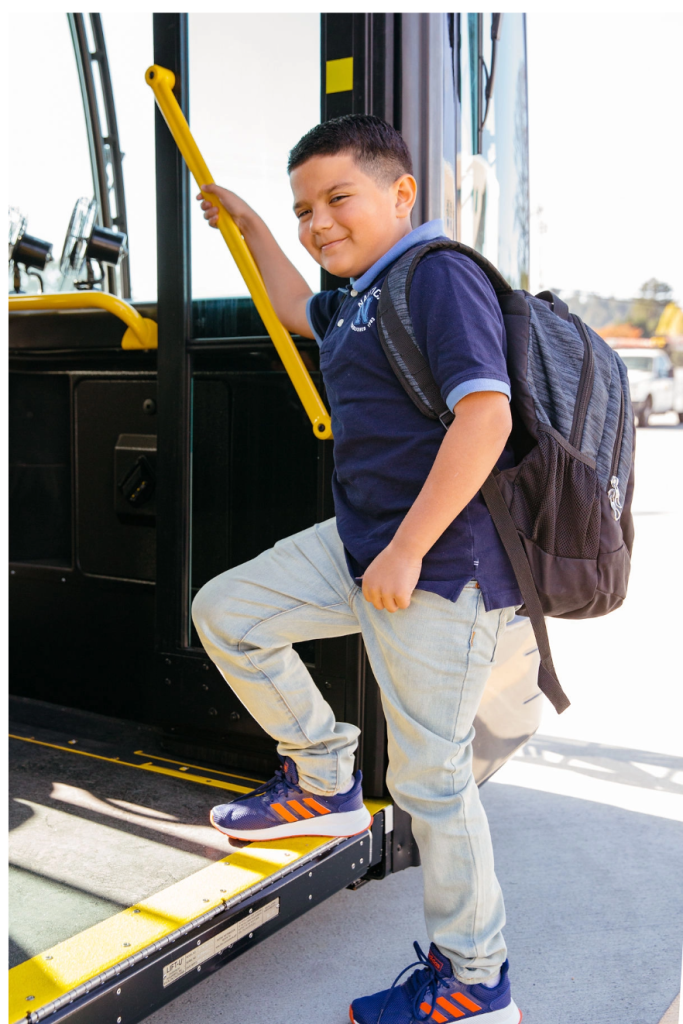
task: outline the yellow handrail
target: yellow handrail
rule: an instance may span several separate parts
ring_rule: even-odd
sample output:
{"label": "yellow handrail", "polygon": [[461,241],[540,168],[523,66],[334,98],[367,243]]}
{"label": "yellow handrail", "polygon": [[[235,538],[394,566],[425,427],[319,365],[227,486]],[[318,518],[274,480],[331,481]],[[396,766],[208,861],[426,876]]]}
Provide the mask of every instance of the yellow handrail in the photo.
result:
{"label": "yellow handrail", "polygon": [[121,344],[122,348],[128,350],[157,349],[157,325],[155,321],[141,316],[133,306],[114,295],[97,291],[84,291],[64,293],[9,297],[9,312],[17,312],[27,310],[49,310],[53,311],[96,308],[102,308],[116,316],[127,325]]}
{"label": "yellow handrail", "polygon": [[[255,305],[312,424],[316,437],[324,439],[332,437],[330,417],[289,333],[278,319],[268,295],[258,267],[246,243],[232,218],[219,202],[216,196],[206,193],[205,197],[219,208],[217,225],[249,290]],[[172,91],[175,84],[175,76],[170,70],[154,65],[147,69],[145,77],[154,94],[156,101],[179,150],[198,185],[215,183],[192,135],[188,124]]]}

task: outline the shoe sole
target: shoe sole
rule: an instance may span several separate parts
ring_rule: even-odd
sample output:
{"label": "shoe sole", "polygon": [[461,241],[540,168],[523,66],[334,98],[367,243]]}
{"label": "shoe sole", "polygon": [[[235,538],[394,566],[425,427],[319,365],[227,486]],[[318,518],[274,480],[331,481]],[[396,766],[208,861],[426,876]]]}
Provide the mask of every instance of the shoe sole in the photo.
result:
{"label": "shoe sole", "polygon": [[[465,1021],[470,1020],[485,1021],[489,1024],[520,1024],[524,1016],[513,1001],[504,1009],[483,1014],[476,1013],[469,1017],[465,1018]],[[349,1018],[350,1017],[351,1024],[359,1024],[355,1020],[350,1008]]]}
{"label": "shoe sole", "polygon": [[303,836],[317,836],[333,838],[343,838],[352,836],[368,830],[373,819],[367,808],[363,807],[356,811],[332,813],[315,818],[273,826],[263,829],[235,829],[223,827],[215,822],[212,810],[210,816],[210,821],[214,828],[228,837],[244,841],[267,841],[292,838]]}

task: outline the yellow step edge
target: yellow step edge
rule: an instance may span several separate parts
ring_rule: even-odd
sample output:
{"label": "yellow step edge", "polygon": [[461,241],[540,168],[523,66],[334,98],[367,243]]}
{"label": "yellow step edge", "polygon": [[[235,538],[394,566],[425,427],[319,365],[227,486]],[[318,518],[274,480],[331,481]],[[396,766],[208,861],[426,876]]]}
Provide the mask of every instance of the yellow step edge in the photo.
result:
{"label": "yellow step edge", "polygon": [[158,893],[54,946],[9,971],[9,1024],[26,1021],[26,1012],[34,1012],[220,905],[243,893],[330,842],[330,838],[308,836],[277,842],[256,842],[174,884]]}
{"label": "yellow step edge", "polygon": [[373,816],[379,812],[392,805],[392,801],[389,799],[365,799],[364,804]]}

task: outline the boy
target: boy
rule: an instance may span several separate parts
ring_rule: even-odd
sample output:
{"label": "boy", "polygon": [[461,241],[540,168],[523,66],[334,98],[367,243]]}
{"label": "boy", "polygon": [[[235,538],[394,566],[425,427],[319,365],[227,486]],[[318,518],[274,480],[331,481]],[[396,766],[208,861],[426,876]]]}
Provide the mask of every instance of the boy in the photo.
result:
{"label": "boy", "polygon": [[[485,275],[468,258],[450,251],[432,252],[418,264],[411,290],[411,314],[417,339],[455,419],[446,434],[441,424],[423,417],[407,396],[382,352],[377,327],[377,298],[390,265],[408,249],[443,236],[440,220],[410,229],[417,188],[407,147],[395,130],[374,116],[350,115],[314,127],[291,151],[288,166],[301,242],[317,262],[332,274],[352,280],[348,290],[313,293],[255,212],[231,191],[207,185],[236,221],[259,266],[278,317],[290,331],[318,340],[335,441],[335,518],[277,543],[274,548],[210,581],[195,598],[192,616],[207,652],[250,713],[277,742],[283,765],[274,778],[253,794],[214,808],[210,820],[221,832],[239,839],[264,839],[306,834],[347,836],[365,829],[371,819],[363,804],[360,771],[352,774],[358,728],[337,721],[291,644],[305,640],[361,632],[381,692],[388,733],[388,787],[396,803],[410,814],[423,865],[429,956],[418,948],[419,968],[402,985],[353,1001],[349,1015],[356,1024],[405,1024],[476,1019],[493,1024],[518,1024],[521,1015],[511,998],[503,936],[504,907],[494,868],[488,825],[471,772],[472,723],[494,659],[498,638],[521,600],[511,568],[478,490],[503,452],[511,427],[504,327],[496,297]],[[218,209],[203,199],[204,217],[215,227]]]}

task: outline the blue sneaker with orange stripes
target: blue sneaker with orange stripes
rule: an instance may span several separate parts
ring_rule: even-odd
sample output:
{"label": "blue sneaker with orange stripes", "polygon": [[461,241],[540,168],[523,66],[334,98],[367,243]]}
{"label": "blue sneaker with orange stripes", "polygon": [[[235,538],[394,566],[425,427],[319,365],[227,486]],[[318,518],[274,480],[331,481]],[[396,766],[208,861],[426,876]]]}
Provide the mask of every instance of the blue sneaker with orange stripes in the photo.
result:
{"label": "blue sneaker with orange stripes", "polygon": [[[353,1001],[349,1013],[352,1024],[417,1024],[425,1021],[431,1024],[449,1024],[474,1020],[483,1021],[487,1024],[519,1024],[523,1015],[511,999],[507,959],[503,965],[498,985],[492,989],[480,984],[464,985],[454,977],[450,962],[432,942],[427,957],[415,941],[418,960],[399,974],[390,989]],[[398,980],[412,967],[420,967],[401,985],[397,985]]]}
{"label": "blue sneaker with orange stripes", "polygon": [[364,831],[370,827],[373,818],[363,803],[361,770],[355,773],[353,786],[348,792],[332,796],[323,796],[306,792],[299,784],[297,768],[291,758],[281,758],[282,765],[271,780],[255,790],[228,803],[214,807],[210,816],[211,824],[220,831],[232,838],[249,841],[282,839],[305,835],[337,837],[347,837]]}

